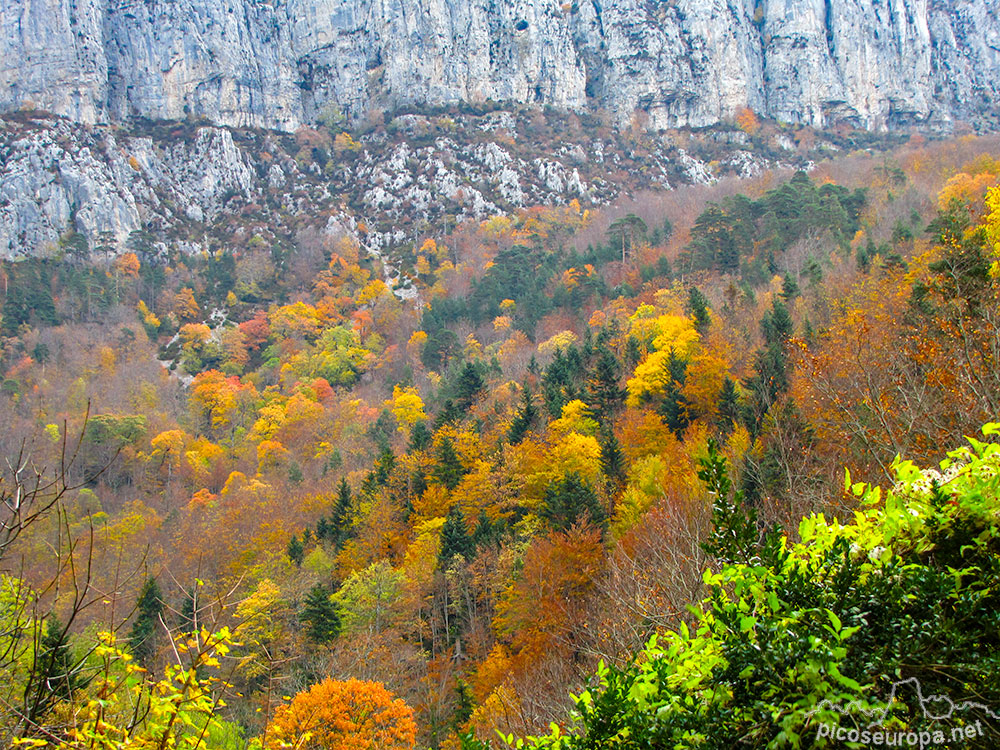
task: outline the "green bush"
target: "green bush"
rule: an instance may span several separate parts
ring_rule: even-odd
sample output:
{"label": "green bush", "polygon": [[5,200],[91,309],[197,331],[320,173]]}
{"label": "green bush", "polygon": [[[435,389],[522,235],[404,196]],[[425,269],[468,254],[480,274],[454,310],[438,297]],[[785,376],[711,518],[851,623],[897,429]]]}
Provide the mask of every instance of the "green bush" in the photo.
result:
{"label": "green bush", "polygon": [[[848,525],[816,515],[802,519],[796,540],[774,531],[764,531],[729,488],[724,462],[713,452],[704,462],[702,477],[716,497],[715,528],[710,546],[718,559],[732,560],[704,576],[710,592],[695,612],[693,624],[652,638],[631,664],[621,670],[601,665],[591,687],[575,698],[576,709],[563,727],[553,725],[549,736],[516,741],[517,746],[536,748],[610,748],[863,747],[828,736],[831,724],[860,731],[900,733],[931,738],[936,746],[996,747],[1000,740],[996,717],[1000,703],[1000,445],[969,439],[969,446],[951,452],[939,469],[922,470],[907,461],[895,461],[896,484],[887,492],[846,479],[845,491],[859,497],[859,508]],[[947,719],[935,719],[934,701],[956,707]],[[988,424],[983,431],[990,439],[1000,434],[1000,424]],[[483,747],[471,737],[464,740],[467,748]],[[956,744],[952,731],[970,731]]]}

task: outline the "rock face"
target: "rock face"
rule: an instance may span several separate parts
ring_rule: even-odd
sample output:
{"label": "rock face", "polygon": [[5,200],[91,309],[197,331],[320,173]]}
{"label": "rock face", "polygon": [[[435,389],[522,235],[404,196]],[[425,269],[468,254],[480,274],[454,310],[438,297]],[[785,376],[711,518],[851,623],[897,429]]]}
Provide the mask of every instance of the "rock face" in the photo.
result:
{"label": "rock face", "polygon": [[355,120],[372,110],[490,100],[610,111],[621,124],[637,116],[654,128],[707,125],[732,116],[743,107],[782,120],[822,127],[841,122],[877,130],[919,125],[948,131],[960,120],[982,130],[1000,127],[1000,17],[995,0],[500,0],[4,0],[0,7],[0,112],[35,107],[85,122],[120,121],[133,116],[168,120],[201,115],[216,124],[293,130],[339,110]]}
{"label": "rock face", "polygon": [[696,135],[624,134],[607,127],[586,127],[575,114],[532,110],[456,116],[401,115],[341,152],[318,131],[303,131],[313,139],[265,131],[173,122],[137,123],[132,127],[94,126],[36,113],[0,116],[0,259],[58,253],[73,232],[84,237],[91,253],[121,253],[138,239],[150,246],[195,252],[226,247],[239,250],[256,234],[279,246],[292,246],[301,227],[333,224],[351,231],[365,223],[364,242],[370,250],[389,253],[462,223],[533,206],[566,206],[576,199],[583,209],[610,203],[622,195],[731,176],[750,176],[768,168],[807,168],[815,159],[852,145],[815,138],[816,151],[797,149],[781,131],[752,145],[743,131],[721,126]]}

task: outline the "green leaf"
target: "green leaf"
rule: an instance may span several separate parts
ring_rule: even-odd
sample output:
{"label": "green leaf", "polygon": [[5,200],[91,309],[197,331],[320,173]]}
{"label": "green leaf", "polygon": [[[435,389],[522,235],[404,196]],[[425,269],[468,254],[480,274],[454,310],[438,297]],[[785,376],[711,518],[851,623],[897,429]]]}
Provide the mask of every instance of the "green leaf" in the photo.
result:
{"label": "green leaf", "polygon": [[833,611],[829,610],[827,612],[833,626],[834,630],[838,632],[842,630],[842,624],[840,619]]}

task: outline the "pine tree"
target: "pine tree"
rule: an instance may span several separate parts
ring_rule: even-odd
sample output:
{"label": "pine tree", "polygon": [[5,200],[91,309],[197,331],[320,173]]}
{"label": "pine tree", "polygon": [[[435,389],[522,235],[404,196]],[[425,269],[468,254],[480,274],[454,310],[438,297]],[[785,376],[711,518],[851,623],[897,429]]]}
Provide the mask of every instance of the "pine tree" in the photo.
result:
{"label": "pine tree", "polygon": [[721,235],[718,253],[718,268],[723,273],[735,273],[739,271],[740,263],[740,257],[739,248],[733,233],[731,231]]}
{"label": "pine tree", "polygon": [[670,261],[664,256],[660,256],[657,261],[656,268],[658,274],[668,279],[672,278],[673,272]]}
{"label": "pine tree", "polygon": [[662,400],[657,410],[666,425],[678,435],[690,424],[690,416],[688,410],[688,402],[682,391],[686,376],[687,360],[676,355],[675,351],[671,348],[668,355],[667,369],[670,375],[670,380],[664,389]]}
{"label": "pine tree", "polygon": [[451,399],[447,399],[442,406],[437,415],[434,421],[434,429],[437,430],[447,424],[460,422],[464,414]]}
{"label": "pine tree", "polygon": [[714,439],[708,439],[708,456],[700,460],[701,467],[697,475],[713,498],[712,530],[708,540],[701,547],[709,554],[724,562],[736,562],[744,564],[752,564],[761,560],[773,560],[779,553],[779,543],[780,533],[774,528],[763,532],[754,507],[748,503],[742,491],[735,491],[729,478],[726,460],[719,454],[718,445]]}
{"label": "pine tree", "polygon": [[289,558],[297,567],[301,566],[304,559],[304,547],[296,535],[293,535],[287,546],[286,551]]}
{"label": "pine tree", "polygon": [[140,592],[136,607],[136,615],[129,636],[130,649],[138,663],[148,668],[156,652],[156,636],[158,625],[164,609],[160,590],[156,579],[150,576],[145,582]]}
{"label": "pine tree", "polygon": [[71,224],[69,229],[59,240],[59,248],[65,252],[69,260],[74,261],[81,261],[86,259],[89,254],[89,244],[85,235],[72,228],[73,222],[71,218]]}
{"label": "pine tree", "polygon": [[785,302],[789,302],[800,294],[800,288],[797,282],[793,279],[791,275],[786,273],[783,280],[781,295]]}
{"label": "pine tree", "polygon": [[502,528],[501,524],[492,524],[484,511],[480,511],[479,517],[476,527],[473,532],[472,539],[473,546],[477,547],[483,544],[496,541]]}
{"label": "pine tree", "polygon": [[672,381],[665,387],[662,401],[657,409],[657,413],[661,416],[664,424],[679,436],[687,427],[690,423],[690,416],[688,410],[688,404],[676,381]]}
{"label": "pine tree", "polygon": [[761,325],[766,344],[765,348],[756,352],[754,359],[755,372],[745,383],[747,394],[747,399],[744,405],[744,421],[753,437],[758,434],[768,411],[782,393],[788,392],[789,384],[789,365],[785,347],[792,334],[793,328],[792,320],[787,308],[781,301],[775,300],[770,311],[763,318]]}
{"label": "pine tree", "polygon": [[455,555],[459,555],[468,560],[474,550],[473,540],[468,534],[464,515],[456,503],[450,509],[441,533],[441,544],[439,556],[440,566],[444,569],[450,564]]}
{"label": "pine tree", "polygon": [[436,455],[437,460],[433,472],[436,479],[449,490],[454,489],[459,483],[466,472],[450,439],[446,438],[440,442]]}
{"label": "pine tree", "polygon": [[309,640],[321,644],[330,642],[339,635],[341,628],[341,621],[336,606],[331,599],[329,591],[321,583],[317,583],[311,588],[306,597],[303,610],[300,616],[300,621],[307,623],[306,635]]}
{"label": "pine tree", "polygon": [[44,633],[40,639],[39,646],[35,661],[25,693],[26,703],[26,716],[30,724],[36,724],[58,701],[70,699],[79,682],[77,671],[74,667],[73,660],[64,626],[56,615],[52,615],[46,620]]}
{"label": "pine tree", "polygon": [[183,632],[192,632],[196,627],[196,615],[197,611],[196,590],[192,588],[187,591],[179,612],[179,624]]}
{"label": "pine tree", "polygon": [[33,315],[40,321],[48,325],[55,325],[59,322],[51,289],[51,279],[46,269],[41,264],[37,264],[35,279],[29,292],[28,303]]}
{"label": "pine tree", "polygon": [[396,462],[396,457],[389,445],[383,445],[375,464],[375,467],[372,473],[374,483],[378,486],[386,486],[390,477]]}
{"label": "pine tree", "polygon": [[621,247],[621,262],[625,263],[628,255],[632,252],[636,245],[646,240],[648,229],[646,223],[636,215],[631,213],[611,223],[607,231],[607,236],[612,246]]}
{"label": "pine tree", "polygon": [[640,344],[637,338],[633,335],[629,335],[626,342],[625,364],[627,368],[634,368],[638,363],[641,358]]}
{"label": "pine tree", "polygon": [[774,300],[771,311],[765,314],[761,323],[762,332],[768,346],[782,346],[790,339],[793,332],[793,321],[786,305],[779,300]]}
{"label": "pine tree", "polygon": [[858,247],[856,254],[856,260],[858,269],[863,272],[867,272],[870,267],[870,261],[878,252],[874,241],[869,237],[865,247]]}
{"label": "pine tree", "polygon": [[395,421],[388,409],[383,409],[375,423],[368,431],[369,436],[373,441],[381,452],[390,447],[391,438],[395,431]]}
{"label": "pine tree", "polygon": [[620,486],[624,483],[626,475],[625,464],[625,458],[618,440],[612,429],[606,427],[601,430],[600,441],[600,459],[602,470],[612,485]]}
{"label": "pine tree", "polygon": [[542,378],[542,394],[546,409],[550,416],[555,418],[559,416],[564,405],[571,399],[567,390],[572,388],[572,366],[563,349],[557,349],[552,360],[546,368]]}
{"label": "pine tree", "polygon": [[590,401],[593,405],[595,414],[599,421],[603,422],[611,419],[624,402],[625,391],[620,384],[620,367],[617,359],[607,347],[601,345],[594,370],[594,374],[589,383]]}
{"label": "pine tree", "polygon": [[485,388],[483,377],[478,367],[472,362],[466,362],[460,374],[455,387],[456,405],[460,411],[468,411],[476,402]]}
{"label": "pine tree", "polygon": [[602,528],[606,527],[607,515],[591,485],[575,473],[568,473],[564,479],[553,482],[546,488],[541,515],[554,529],[565,530],[571,527],[582,518],[586,518],[592,523]]}
{"label": "pine tree", "polygon": [[687,306],[688,312],[693,316],[695,328],[701,336],[704,336],[708,330],[711,320],[708,301],[704,294],[695,286],[690,289]]}
{"label": "pine tree", "polygon": [[522,393],[521,406],[513,420],[508,435],[509,442],[515,445],[521,442],[527,433],[534,425],[538,417],[538,410],[534,403],[532,393],[528,387],[524,386]]}
{"label": "pine tree", "polygon": [[753,437],[757,436],[767,413],[779,396],[787,390],[789,385],[785,354],[780,346],[771,346],[758,351],[755,356],[755,372],[745,383],[747,398],[743,406],[743,420]]}
{"label": "pine tree", "polygon": [[811,255],[807,259],[803,272],[809,281],[809,285],[812,289],[819,284],[823,276],[823,269],[821,264],[818,259]]}
{"label": "pine tree", "polygon": [[352,504],[352,494],[346,478],[342,478],[337,491],[337,495],[329,523],[329,539],[336,545],[342,544],[348,536],[348,528]]}
{"label": "pine tree", "polygon": [[12,274],[13,278],[9,282],[2,312],[3,332],[9,335],[14,335],[20,325],[27,322],[30,316],[30,308],[25,298],[24,288],[21,283],[20,274],[16,275]]}
{"label": "pine tree", "polygon": [[735,382],[727,376],[724,381],[720,392],[718,406],[718,423],[723,432],[728,433],[735,424],[739,417],[739,398]]}
{"label": "pine tree", "polygon": [[421,451],[427,448],[433,439],[430,431],[427,426],[426,422],[421,421],[414,424],[412,428],[408,445],[408,450],[411,452]]}
{"label": "pine tree", "polygon": [[325,516],[321,516],[317,521],[316,530],[316,536],[318,540],[323,541],[328,540],[330,533],[330,528],[327,520]]}

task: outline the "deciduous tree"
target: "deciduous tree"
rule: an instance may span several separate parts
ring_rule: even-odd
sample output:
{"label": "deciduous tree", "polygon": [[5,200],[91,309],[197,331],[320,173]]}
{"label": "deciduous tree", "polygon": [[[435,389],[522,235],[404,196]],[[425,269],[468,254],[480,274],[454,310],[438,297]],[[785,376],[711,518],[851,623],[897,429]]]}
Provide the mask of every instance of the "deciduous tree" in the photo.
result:
{"label": "deciduous tree", "polygon": [[416,727],[413,710],[379,683],[352,679],[344,681],[327,679],[296,695],[290,704],[279,707],[268,731],[268,748],[275,750],[292,747],[302,750],[412,750],[416,743]]}

